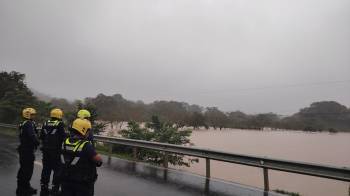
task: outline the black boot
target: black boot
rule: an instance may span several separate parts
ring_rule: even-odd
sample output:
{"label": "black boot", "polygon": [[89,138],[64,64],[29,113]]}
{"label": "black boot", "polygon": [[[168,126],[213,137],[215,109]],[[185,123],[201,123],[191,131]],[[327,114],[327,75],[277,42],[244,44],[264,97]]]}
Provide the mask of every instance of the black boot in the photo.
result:
{"label": "black boot", "polygon": [[36,195],[37,193],[37,189],[32,188],[34,187],[29,186],[27,190],[29,195]]}
{"label": "black boot", "polygon": [[30,186],[28,187],[18,187],[16,190],[16,196],[28,196],[35,195],[37,194],[37,190],[33,188]]}
{"label": "black boot", "polygon": [[19,187],[19,188],[16,189],[16,196],[27,196],[28,195],[25,189]]}
{"label": "black boot", "polygon": [[51,193],[52,196],[56,196],[60,195],[59,188],[61,187],[58,185],[53,185],[53,186],[50,193]]}
{"label": "black boot", "polygon": [[47,184],[42,184],[41,187],[40,196],[49,196],[49,189]]}

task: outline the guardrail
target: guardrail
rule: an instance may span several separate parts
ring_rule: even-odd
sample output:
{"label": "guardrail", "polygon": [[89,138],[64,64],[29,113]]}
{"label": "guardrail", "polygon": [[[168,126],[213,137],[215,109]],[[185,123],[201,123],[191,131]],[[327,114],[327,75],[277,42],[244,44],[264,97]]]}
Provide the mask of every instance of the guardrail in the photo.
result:
{"label": "guardrail", "polygon": [[[137,154],[138,148],[144,148],[164,152],[164,161],[163,166],[167,168],[168,166],[168,162],[167,157],[169,153],[192,156],[206,159],[206,177],[210,179],[210,160],[214,160],[238,164],[255,167],[262,168],[264,176],[264,189],[267,193],[269,190],[269,180],[268,169],[273,170],[319,177],[343,181],[350,182],[350,168],[344,167],[336,167],[332,166],[291,161],[277,159],[273,159],[265,157],[243,155],[220,151],[194,147],[189,147],[177,145],[162,143],[113,137],[110,137],[95,135],[95,141],[101,142],[109,144],[109,149],[108,162],[110,162],[111,158],[113,144],[129,146],[133,147],[133,155],[135,162],[137,159]],[[0,124],[0,127],[14,128],[18,126],[12,125]]]}
{"label": "guardrail", "polygon": [[0,123],[0,127],[11,128],[17,128],[18,126],[17,125],[9,124]]}

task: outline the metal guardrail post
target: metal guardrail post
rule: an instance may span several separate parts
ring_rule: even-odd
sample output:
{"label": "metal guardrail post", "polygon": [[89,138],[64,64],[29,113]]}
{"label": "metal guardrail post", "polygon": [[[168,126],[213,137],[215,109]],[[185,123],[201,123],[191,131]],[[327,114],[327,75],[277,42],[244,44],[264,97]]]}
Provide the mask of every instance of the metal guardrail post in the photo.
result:
{"label": "metal guardrail post", "polygon": [[268,169],[267,168],[263,168],[264,182],[264,191],[267,192],[269,191],[269,182]]}
{"label": "metal guardrail post", "polygon": [[138,160],[137,155],[138,150],[137,147],[133,147],[132,149],[133,153],[133,160],[136,161]]}
{"label": "metal guardrail post", "polygon": [[164,168],[168,168],[168,163],[169,157],[167,152],[164,152],[164,156],[163,165]]}
{"label": "metal guardrail post", "polygon": [[113,144],[109,144],[108,147],[108,164],[111,164],[111,158],[113,151]]}
{"label": "metal guardrail post", "polygon": [[205,179],[205,185],[204,189],[205,193],[204,195],[209,195],[210,189],[210,179],[206,178],[208,179]]}
{"label": "metal guardrail post", "polygon": [[211,177],[211,174],[210,167],[211,169],[210,164],[210,159],[208,158],[206,158],[206,178],[210,179],[209,178]]}

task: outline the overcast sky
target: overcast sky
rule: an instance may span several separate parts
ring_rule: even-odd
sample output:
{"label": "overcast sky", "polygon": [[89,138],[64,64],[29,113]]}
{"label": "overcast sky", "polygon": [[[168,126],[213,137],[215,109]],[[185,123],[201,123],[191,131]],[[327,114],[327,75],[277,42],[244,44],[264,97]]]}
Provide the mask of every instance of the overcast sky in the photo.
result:
{"label": "overcast sky", "polygon": [[95,96],[100,92],[108,95],[119,93],[128,99],[149,102],[156,100],[177,100],[205,106],[216,106],[225,111],[240,110],[250,113],[267,112],[276,112],[282,114],[293,113],[315,101],[334,100],[350,107],[350,0],[109,0],[59,0],[54,1],[40,0],[0,0],[0,70],[16,70],[27,74],[27,82],[30,87],[49,95],[73,99]]}

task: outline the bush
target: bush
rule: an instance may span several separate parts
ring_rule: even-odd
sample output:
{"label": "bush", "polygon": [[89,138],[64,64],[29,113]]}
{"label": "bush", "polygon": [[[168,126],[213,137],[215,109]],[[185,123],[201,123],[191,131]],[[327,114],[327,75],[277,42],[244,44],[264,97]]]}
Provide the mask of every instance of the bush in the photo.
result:
{"label": "bush", "polygon": [[[189,130],[179,131],[177,127],[173,124],[169,123],[161,122],[157,116],[153,116],[151,122],[147,123],[143,129],[138,123],[132,121],[128,123],[128,128],[120,132],[123,137],[130,139],[134,139],[166,143],[180,145],[190,144],[190,140],[189,138],[192,132]],[[164,162],[164,152],[153,151],[151,150],[142,149],[138,151],[137,158],[140,160],[153,163],[159,165]],[[198,159],[190,159],[185,160],[183,155],[168,154],[168,163],[175,165],[185,166],[189,167],[192,162],[198,162]],[[126,150],[131,151],[129,148],[125,148]]]}

